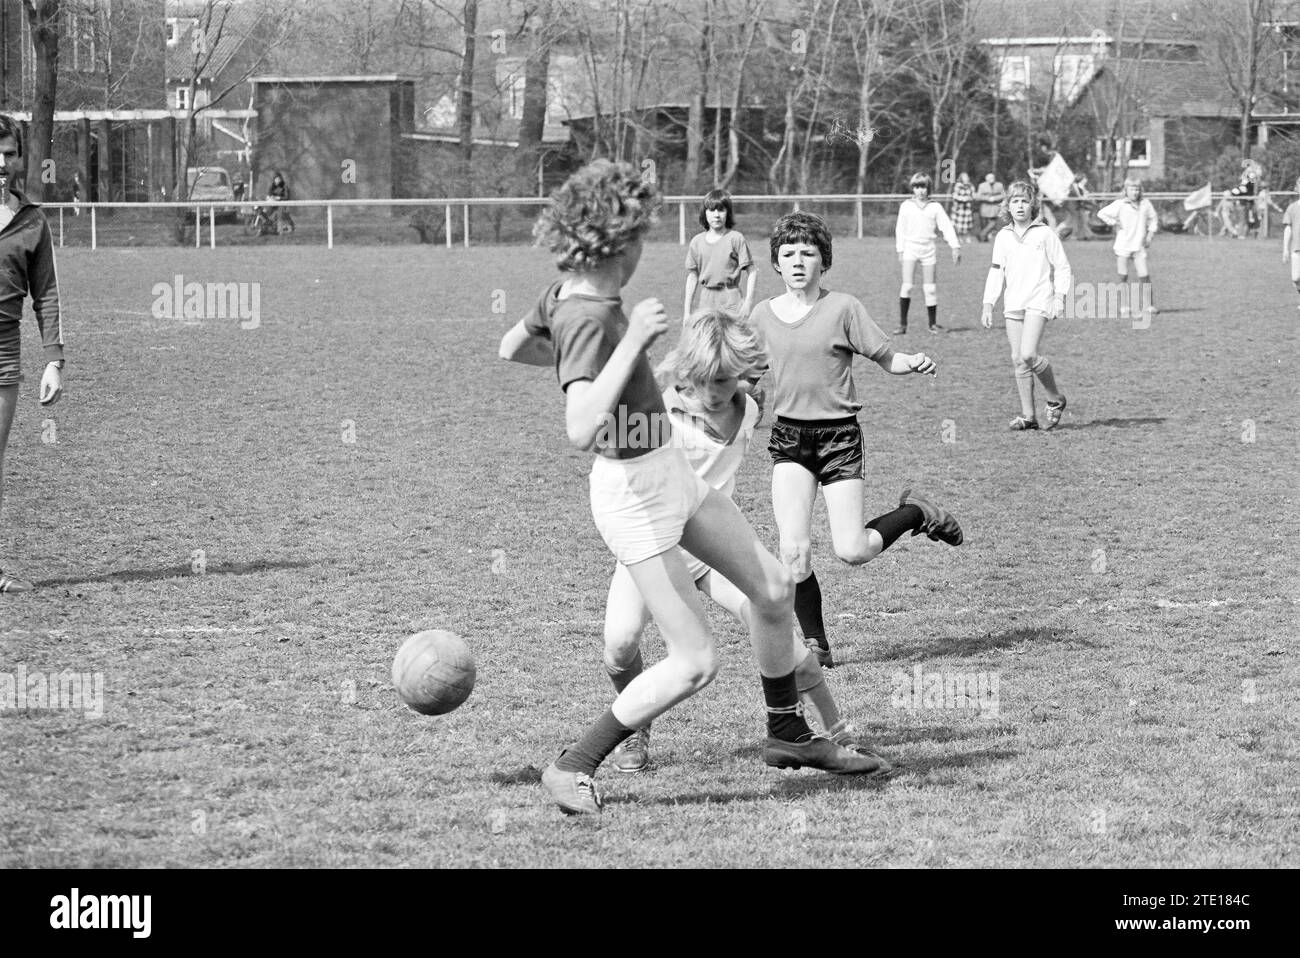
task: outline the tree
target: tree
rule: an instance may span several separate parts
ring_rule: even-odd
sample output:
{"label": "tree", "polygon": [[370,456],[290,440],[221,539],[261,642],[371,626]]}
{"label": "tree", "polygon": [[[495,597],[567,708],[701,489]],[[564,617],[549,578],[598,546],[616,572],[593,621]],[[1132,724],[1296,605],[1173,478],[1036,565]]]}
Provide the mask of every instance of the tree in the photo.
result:
{"label": "tree", "polygon": [[935,184],[951,180],[959,164],[960,153],[973,130],[987,121],[981,102],[987,103],[993,78],[989,62],[976,40],[976,8],[979,0],[912,0],[908,18],[914,25],[907,71],[927,94],[929,102],[929,132],[934,161]]}
{"label": "tree", "polygon": [[856,145],[858,154],[853,192],[862,193],[866,191],[866,176],[878,113],[879,79],[885,68],[896,69],[901,65],[897,60],[890,61],[886,47],[888,39],[900,26],[901,0],[855,0],[856,17],[851,17],[847,31],[858,74],[857,93],[857,127],[850,139]]}
{"label": "tree", "polygon": [[550,55],[553,39],[551,34],[552,14],[551,0],[536,0],[526,5],[520,31],[529,37],[529,47],[524,69],[524,88],[522,110],[519,126],[517,169],[520,195],[531,195],[533,177],[536,171],[540,177],[540,166],[544,157],[542,146],[548,107]]}
{"label": "tree", "polygon": [[35,79],[31,126],[25,150],[26,167],[29,172],[25,184],[31,199],[39,202],[44,198],[43,167],[52,152],[61,23],[60,0],[23,0],[23,9],[35,52]]}
{"label": "tree", "polygon": [[1250,155],[1250,125],[1257,103],[1274,89],[1273,77],[1268,76],[1265,66],[1274,57],[1276,38],[1273,25],[1277,0],[1238,0],[1228,3],[1217,0],[1196,0],[1193,10],[1199,28],[1206,40],[1210,61],[1215,64],[1236,106],[1239,126],[1239,147],[1243,158]]}

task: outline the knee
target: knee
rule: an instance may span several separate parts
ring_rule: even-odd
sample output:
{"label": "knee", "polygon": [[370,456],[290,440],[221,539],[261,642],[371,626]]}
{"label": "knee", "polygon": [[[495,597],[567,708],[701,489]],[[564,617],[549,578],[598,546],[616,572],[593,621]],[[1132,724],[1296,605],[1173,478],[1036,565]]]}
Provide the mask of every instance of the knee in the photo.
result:
{"label": "knee", "polygon": [[927,306],[937,305],[938,301],[937,288],[937,284],[933,283],[925,283],[923,286],[923,292]]}
{"label": "knee", "polygon": [[851,565],[863,564],[873,558],[878,552],[871,547],[870,536],[864,532],[863,536],[852,542],[846,543],[842,542],[835,545],[835,555],[842,561]]}
{"label": "knee", "polygon": [[795,672],[797,692],[805,693],[815,688],[825,680],[822,669],[815,655],[807,654],[797,666]]}
{"label": "knee", "polygon": [[683,678],[693,693],[701,690],[716,678],[719,668],[719,662],[716,650],[711,643],[705,648],[697,649],[683,655],[679,664]]}
{"label": "knee", "polygon": [[1027,368],[1032,369],[1038,364],[1040,357],[1037,352],[1026,352],[1022,351],[1020,357],[1020,364]]}
{"label": "knee", "polygon": [[809,538],[794,540],[783,540],[781,544],[780,557],[783,565],[795,576],[806,578],[811,571],[811,543]]}
{"label": "knee", "polygon": [[907,281],[901,282],[899,294],[900,298],[907,299],[911,297],[914,287],[912,283]]}
{"label": "knee", "polygon": [[749,597],[752,611],[762,617],[771,617],[785,613],[794,605],[795,586],[793,577],[787,568],[783,567],[767,577],[758,595]]}
{"label": "knee", "polygon": [[640,649],[641,631],[625,627],[607,625],[604,634],[604,662],[610,669],[621,670],[630,667],[635,660]]}

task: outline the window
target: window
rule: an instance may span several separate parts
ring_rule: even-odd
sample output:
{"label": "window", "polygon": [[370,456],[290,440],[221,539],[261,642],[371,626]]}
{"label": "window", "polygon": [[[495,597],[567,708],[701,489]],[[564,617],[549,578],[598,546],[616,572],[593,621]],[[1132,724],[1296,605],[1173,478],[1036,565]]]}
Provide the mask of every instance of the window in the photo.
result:
{"label": "window", "polygon": [[166,42],[169,47],[177,45],[193,28],[197,27],[199,20],[192,18],[182,18],[168,17],[166,21]]}
{"label": "window", "polygon": [[1148,137],[1129,137],[1112,139],[1100,138],[1096,139],[1096,166],[1112,165],[1117,168],[1132,167],[1149,167],[1151,162]]}
{"label": "window", "polygon": [[174,89],[174,108],[178,110],[190,110],[190,90],[188,86],[179,86]]}
{"label": "window", "polygon": [[1029,85],[1029,56],[1008,56],[1003,58],[1001,65],[1000,91],[1003,97],[1009,100],[1023,100]]}
{"label": "window", "polygon": [[1054,100],[1067,105],[1073,104],[1081,94],[1093,77],[1095,58],[1090,54],[1062,54],[1055,57]]}
{"label": "window", "polygon": [[526,79],[522,76],[513,76],[508,79],[509,89],[509,114],[512,118],[521,119],[523,115]]}

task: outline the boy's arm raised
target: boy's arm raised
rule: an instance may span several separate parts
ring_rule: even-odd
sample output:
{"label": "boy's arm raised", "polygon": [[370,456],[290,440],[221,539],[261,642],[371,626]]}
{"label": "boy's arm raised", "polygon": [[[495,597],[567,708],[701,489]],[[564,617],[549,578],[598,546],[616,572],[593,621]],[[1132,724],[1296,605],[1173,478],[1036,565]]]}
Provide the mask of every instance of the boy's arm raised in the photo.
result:
{"label": "boy's arm raised", "polygon": [[551,344],[545,338],[532,334],[526,327],[526,320],[521,320],[504,335],[499,348],[499,358],[528,365],[543,366],[553,365],[555,361],[554,353]]}
{"label": "boy's arm raised", "polygon": [[585,451],[593,446],[642,354],[668,327],[667,312],[658,299],[647,299],[637,304],[630,317],[628,329],[595,380],[574,380],[566,388],[566,431],[571,444]]}

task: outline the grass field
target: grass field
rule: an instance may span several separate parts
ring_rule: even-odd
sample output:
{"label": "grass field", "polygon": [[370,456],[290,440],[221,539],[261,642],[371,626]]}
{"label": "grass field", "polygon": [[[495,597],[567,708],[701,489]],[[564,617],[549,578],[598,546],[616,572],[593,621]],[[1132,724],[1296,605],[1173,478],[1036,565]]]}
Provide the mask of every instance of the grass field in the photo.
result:
{"label": "grass field", "polygon": [[[552,273],[544,253],[520,248],[65,249],[59,261],[70,349],[66,399],[50,413],[35,403],[40,358],[33,324],[25,334],[26,384],[9,451],[0,558],[42,588],[0,600],[0,671],[102,673],[103,716],[49,707],[1,711],[0,866],[1280,866],[1297,862],[1297,510],[1297,308],[1276,244],[1158,238],[1153,263],[1159,313],[1147,330],[1118,319],[1060,320],[1043,344],[1071,401],[1061,429],[1041,435],[1005,431],[1017,407],[1004,333],[976,328],[989,246],[970,248],[961,267],[941,266],[943,337],[913,331],[906,342],[938,359],[938,378],[893,378],[864,363],[857,373],[869,450],[868,514],[886,510],[909,483],[955,511],[968,537],[960,549],[910,538],[864,569],[837,563],[821,518],[813,540],[838,662],[829,679],[845,709],[899,768],[892,779],[871,783],[762,766],[762,698],[745,635],[714,610],[724,668],[715,685],[655,723],[653,770],[634,777],[601,772],[607,810],[599,823],[565,821],[543,796],[538,772],[613,696],[599,663],[604,590],[612,564],[587,511],[588,456],[567,446],[553,372],[498,362],[495,344]],[[405,635],[431,626],[462,633],[478,656],[478,686],[464,707],[440,719],[414,715],[390,689],[389,663]],[[839,242],[827,285],[861,296],[883,327],[894,327],[897,280],[889,241]],[[155,284],[260,283],[259,320],[155,318]],[[916,671],[996,676],[999,710],[892,707],[898,677]],[[775,548],[764,425],[741,474],[737,498],[764,540]],[[626,295],[681,303],[681,248],[652,245]],[[1067,244],[1078,282],[1111,281],[1109,243]]]}

